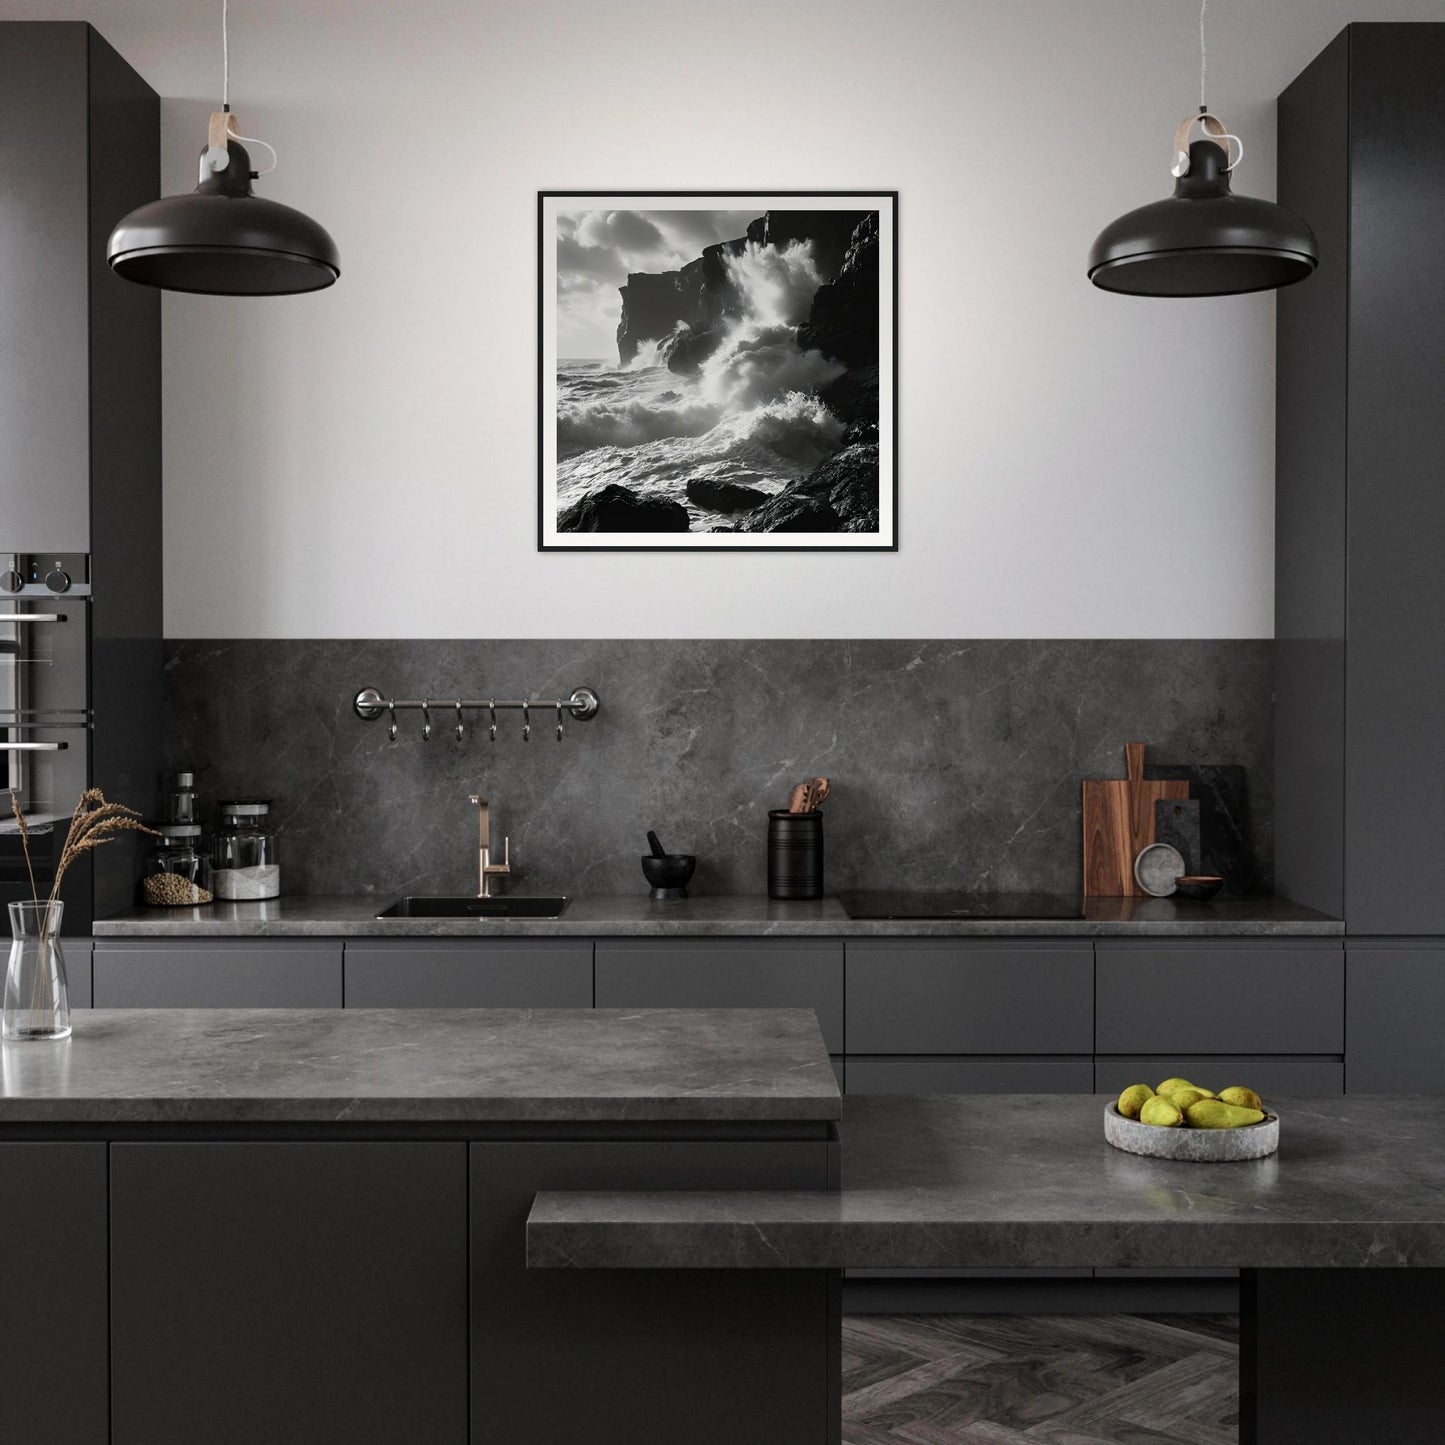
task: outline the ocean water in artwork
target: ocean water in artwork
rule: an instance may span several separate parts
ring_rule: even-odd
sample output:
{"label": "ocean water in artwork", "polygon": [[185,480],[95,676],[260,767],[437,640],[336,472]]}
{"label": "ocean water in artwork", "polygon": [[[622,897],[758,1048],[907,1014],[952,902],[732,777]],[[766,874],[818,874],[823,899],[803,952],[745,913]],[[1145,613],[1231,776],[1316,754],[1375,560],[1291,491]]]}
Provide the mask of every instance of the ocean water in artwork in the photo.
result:
{"label": "ocean water in artwork", "polygon": [[[675,270],[628,271],[624,285],[590,287],[597,324],[592,334],[612,342],[609,356],[562,356],[556,367],[556,475],[559,530],[608,530],[607,510],[597,504],[609,487],[622,487],[638,503],[668,504],[651,510],[679,530],[683,508],[688,531],[876,531],[878,527],[878,281],[877,212],[768,213],[750,222],[744,235],[711,244]],[[575,283],[559,254],[559,287]],[[628,501],[627,517],[651,514]]]}

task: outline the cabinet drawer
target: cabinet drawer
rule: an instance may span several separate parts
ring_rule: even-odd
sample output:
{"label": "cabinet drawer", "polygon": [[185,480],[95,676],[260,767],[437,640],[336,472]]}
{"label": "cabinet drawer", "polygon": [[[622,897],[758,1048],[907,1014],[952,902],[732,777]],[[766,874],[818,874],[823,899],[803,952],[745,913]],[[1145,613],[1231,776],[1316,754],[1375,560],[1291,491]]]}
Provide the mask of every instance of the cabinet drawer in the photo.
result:
{"label": "cabinet drawer", "polygon": [[846,1070],[847,1093],[854,1095],[1005,1093],[1093,1093],[1094,1068],[1092,1058],[1037,1060],[1013,1059],[864,1059],[849,1057]]}
{"label": "cabinet drawer", "polygon": [[1195,1057],[1173,1055],[1118,1057],[1100,1056],[1095,1060],[1095,1088],[1097,1093],[1116,1095],[1130,1084],[1142,1082],[1153,1087],[1166,1078],[1179,1075],[1214,1091],[1237,1084],[1254,1088],[1269,1102],[1273,1096],[1338,1096],[1344,1093],[1344,1065],[1340,1058],[1232,1056]]}
{"label": "cabinet drawer", "polygon": [[829,1053],[843,1054],[843,944],[833,942],[670,940],[633,943],[598,942],[595,953],[596,1007],[654,1007],[811,1008],[815,1012]]}
{"label": "cabinet drawer", "polygon": [[1440,1065],[1441,1040],[1445,1037],[1445,945],[1383,944],[1349,947],[1347,956],[1349,977],[1347,1039],[1350,1093],[1445,1093],[1445,1074]]}
{"label": "cabinet drawer", "polygon": [[539,940],[493,941],[445,940],[423,943],[373,940],[347,944],[345,952],[345,1003],[350,1008],[387,1007],[591,1008],[593,1000],[592,943]]}
{"label": "cabinet drawer", "polygon": [[93,943],[89,940],[61,938],[61,944],[65,965],[70,1008],[90,1008],[92,1004],[92,961]]}
{"label": "cabinet drawer", "polygon": [[1105,1054],[1339,1054],[1344,1048],[1344,954],[1339,946],[1102,944],[1097,949],[1097,1052]]}
{"label": "cabinet drawer", "polygon": [[93,1001],[96,1008],[227,1008],[340,1007],[342,1003],[342,944],[288,939],[283,947],[254,941],[175,945],[158,942],[127,944],[97,942],[93,958]]}
{"label": "cabinet drawer", "polygon": [[967,943],[951,940],[900,943],[847,943],[848,1055],[1089,1054],[1093,1051],[1093,953],[1088,943],[1053,946]]}

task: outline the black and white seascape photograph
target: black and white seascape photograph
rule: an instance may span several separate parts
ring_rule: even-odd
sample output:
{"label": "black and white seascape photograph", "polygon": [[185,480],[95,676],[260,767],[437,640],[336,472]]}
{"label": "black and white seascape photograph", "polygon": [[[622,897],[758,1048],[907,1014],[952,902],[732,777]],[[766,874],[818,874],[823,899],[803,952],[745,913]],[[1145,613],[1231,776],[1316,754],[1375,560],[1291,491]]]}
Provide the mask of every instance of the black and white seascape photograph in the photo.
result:
{"label": "black and white seascape photograph", "polygon": [[896,541],[895,398],[896,193],[608,194],[543,192],[539,197],[539,546],[543,549],[895,549]]}

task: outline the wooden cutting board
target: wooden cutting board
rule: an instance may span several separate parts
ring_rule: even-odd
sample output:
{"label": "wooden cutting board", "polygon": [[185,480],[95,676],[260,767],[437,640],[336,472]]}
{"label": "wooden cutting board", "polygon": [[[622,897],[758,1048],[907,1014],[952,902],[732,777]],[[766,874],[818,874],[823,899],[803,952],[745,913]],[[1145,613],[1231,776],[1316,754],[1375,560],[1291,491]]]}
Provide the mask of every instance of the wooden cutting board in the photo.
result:
{"label": "wooden cutting board", "polygon": [[1155,803],[1162,800],[1189,798],[1189,783],[1185,779],[1147,780],[1143,777],[1145,743],[1125,744],[1127,775],[1124,779],[1085,780],[1082,785],[1084,897],[1146,896],[1134,879],[1133,865],[1139,851],[1155,841]]}

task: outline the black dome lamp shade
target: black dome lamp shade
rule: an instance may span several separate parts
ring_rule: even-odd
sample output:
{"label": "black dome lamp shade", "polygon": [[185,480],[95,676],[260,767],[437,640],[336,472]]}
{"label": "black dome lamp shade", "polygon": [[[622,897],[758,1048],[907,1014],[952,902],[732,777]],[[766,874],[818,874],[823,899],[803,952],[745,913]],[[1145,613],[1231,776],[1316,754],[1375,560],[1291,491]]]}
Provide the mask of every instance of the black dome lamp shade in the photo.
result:
{"label": "black dome lamp shade", "polygon": [[228,103],[229,81],[226,4],[222,1],[223,47],[226,57],[223,108],[211,115],[207,148],[201,154],[199,182],[192,193],[165,197],[135,209],[114,226],[106,256],[115,274],[137,283],[174,291],[226,295],[280,295],[311,291],[331,286],[340,274],[336,244],[321,225],[297,209],[254,195],[251,183],[257,176]]}
{"label": "black dome lamp shade", "polygon": [[[1176,179],[1173,196],[1126,213],[1101,231],[1088,254],[1088,276],[1095,286],[1117,293],[1167,297],[1197,297],[1247,293],[1283,287],[1307,278],[1318,264],[1318,246],[1309,225],[1291,211],[1274,203],[1232,193],[1231,174],[1243,158],[1244,146],[1209,109],[1205,102],[1207,67],[1205,23],[1208,0],[1201,0],[1199,13],[1200,101],[1198,114],[1184,118],[1175,131],[1172,173]],[[1205,134],[1191,143],[1190,135],[1197,124]],[[1231,162],[1230,143],[1238,148]]]}
{"label": "black dome lamp shade", "polygon": [[[1176,136],[1175,190],[1173,196],[1127,213],[1104,228],[1089,251],[1089,280],[1102,289],[1125,294],[1170,297],[1220,296],[1280,288],[1307,278],[1319,262],[1317,244],[1311,228],[1290,210],[1275,203],[1232,193],[1227,146],[1233,138],[1208,111],[1182,121]],[[1188,143],[1188,132],[1197,121],[1207,131],[1207,137]]]}

